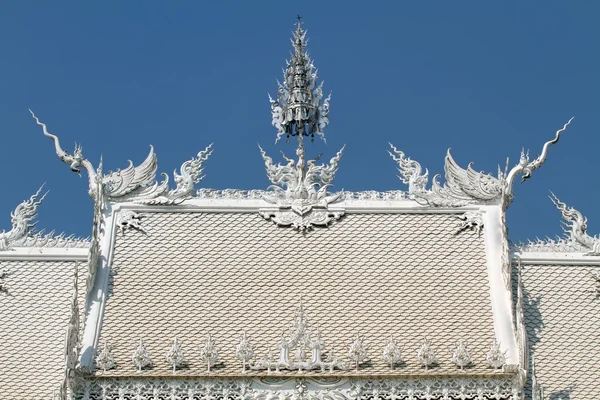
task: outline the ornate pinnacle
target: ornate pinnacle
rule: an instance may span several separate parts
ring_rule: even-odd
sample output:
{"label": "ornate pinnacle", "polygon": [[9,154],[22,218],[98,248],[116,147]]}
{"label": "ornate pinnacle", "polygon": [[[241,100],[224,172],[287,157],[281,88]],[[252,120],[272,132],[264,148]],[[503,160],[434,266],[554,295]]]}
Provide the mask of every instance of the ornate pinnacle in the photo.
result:
{"label": "ornate pinnacle", "polygon": [[463,340],[459,340],[456,345],[456,347],[452,355],[452,360],[460,369],[464,369],[464,367],[469,365],[472,361],[471,355],[464,341]]}
{"label": "ornate pinnacle", "polygon": [[215,344],[210,334],[207,337],[205,344],[200,351],[200,356],[202,360],[206,363],[207,367],[207,372],[210,372],[210,368],[215,364],[219,357],[218,353],[218,349]]}
{"label": "ornate pinnacle", "polygon": [[367,348],[364,344],[362,339],[359,334],[356,334],[354,340],[348,348],[348,356],[355,364],[355,369],[357,370],[360,363],[367,360],[368,356]]}
{"label": "ornate pinnacle", "polygon": [[166,359],[168,363],[172,365],[173,375],[176,371],[176,368],[182,364],[184,360],[182,348],[176,336],[169,350],[166,355]]}
{"label": "ornate pinnacle", "polygon": [[424,339],[421,344],[421,346],[418,352],[417,356],[418,362],[424,365],[426,369],[437,362],[435,351],[432,347],[431,343],[429,339]]}
{"label": "ornate pinnacle", "polygon": [[297,27],[293,34],[292,42],[294,49],[291,59],[286,62],[283,83],[278,83],[278,91],[276,101],[269,96],[272,112],[272,124],[278,130],[276,142],[284,135],[288,136],[298,136],[300,141],[305,135],[314,138],[315,133],[325,140],[323,130],[328,124],[329,100],[330,96],[322,101],[323,95],[322,85],[316,85],[317,75],[314,65],[306,50],[307,41],[306,36],[306,31],[302,29],[300,17],[298,18]]}
{"label": "ornate pinnacle", "polygon": [[132,361],[134,365],[138,370],[138,372],[141,372],[143,368],[152,364],[149,354],[146,348],[143,343],[141,338],[138,345],[132,354]]}
{"label": "ornate pinnacle", "polygon": [[114,358],[111,353],[110,348],[105,341],[102,351],[97,355],[96,362],[97,367],[103,370],[104,372],[115,367],[115,363]]}
{"label": "ornate pinnacle", "polygon": [[506,357],[505,355],[506,351],[504,352],[501,351],[500,344],[497,340],[494,340],[491,345],[486,357],[487,364],[492,368],[496,369],[500,368],[504,366],[506,362]]}
{"label": "ornate pinnacle", "polygon": [[391,335],[388,342],[384,347],[382,351],[382,357],[385,362],[389,364],[393,370],[395,364],[400,364],[403,360],[402,353],[396,342]]}
{"label": "ornate pinnacle", "polygon": [[246,372],[246,364],[254,355],[253,348],[252,344],[248,340],[247,335],[245,330],[244,330],[239,344],[236,347],[236,357],[243,362],[243,367],[242,372]]}

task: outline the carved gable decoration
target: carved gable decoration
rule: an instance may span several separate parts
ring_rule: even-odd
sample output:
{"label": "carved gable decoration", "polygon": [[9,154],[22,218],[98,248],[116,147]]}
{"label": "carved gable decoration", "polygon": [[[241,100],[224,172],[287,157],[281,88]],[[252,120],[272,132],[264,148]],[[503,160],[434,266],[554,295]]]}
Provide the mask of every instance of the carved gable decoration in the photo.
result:
{"label": "carved gable decoration", "polygon": [[315,134],[325,140],[323,129],[329,122],[328,116],[330,96],[323,100],[322,83],[317,85],[317,76],[315,68],[306,50],[306,31],[301,28],[300,19],[292,40],[294,50],[285,70],[283,83],[279,83],[277,101],[270,98],[273,118],[272,123],[277,130],[276,142],[285,134],[288,139],[294,135],[298,140],[298,146],[296,150],[297,161],[284,156],[286,164],[274,164],[272,158],[259,146],[265,165],[268,177],[272,184],[269,192],[262,194],[262,199],[277,208],[260,210],[260,215],[280,226],[290,226],[299,231],[305,232],[316,226],[327,226],[345,214],[343,210],[328,207],[343,197],[343,192],[333,194],[327,193],[332,184],[344,147],[327,164],[316,165],[320,156],[312,160],[305,160],[304,136],[314,138]]}

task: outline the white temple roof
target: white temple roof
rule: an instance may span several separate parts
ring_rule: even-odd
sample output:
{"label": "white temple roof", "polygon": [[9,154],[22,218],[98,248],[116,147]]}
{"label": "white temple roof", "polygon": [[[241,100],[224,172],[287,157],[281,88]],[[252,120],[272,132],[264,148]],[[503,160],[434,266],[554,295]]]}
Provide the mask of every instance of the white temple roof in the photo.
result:
{"label": "white temple roof", "polygon": [[[569,224],[569,239],[509,247],[504,213],[513,200],[513,184],[520,175],[525,182],[542,164],[572,120],[563,125],[533,159],[524,150],[518,163],[494,176],[459,166],[447,151],[443,184],[437,174],[429,185],[429,171],[392,145],[390,153],[408,190],[372,191],[356,193],[330,191],[344,148],[329,156],[329,162],[307,156],[304,141],[316,137],[325,140],[324,129],[329,124],[329,97],[325,97],[306,47],[305,33],[299,22],[292,41],[294,49],[270,108],[277,137],[298,141],[295,155],[278,163],[259,147],[271,187],[247,191],[198,188],[213,145],[201,150],[169,178],[157,179],[158,159],[152,147],[144,163],[104,174],[102,163],[93,166],[78,145],[72,153],[62,148],[58,137],[31,113],[61,160],[74,172],[86,172],[95,212],[89,241],[35,233],[32,224],[40,192],[14,210],[12,230],[0,234],[0,288],[9,287],[0,294],[0,382],[25,391],[23,378],[37,375],[41,380],[36,393],[22,391],[23,396],[40,396],[57,387],[64,399],[68,392],[87,399],[111,400],[159,393],[165,398],[194,398],[198,392],[217,397],[271,398],[303,398],[305,390],[338,399],[404,395],[425,399],[470,398],[517,399],[527,381],[529,349],[535,354],[539,381],[546,381],[549,389],[583,397],[596,390],[598,314],[599,240],[588,235],[584,217],[554,199]],[[70,277],[78,260],[80,273],[74,288]],[[513,265],[521,263],[521,279],[516,283]],[[564,389],[564,382],[571,380],[584,389]],[[578,338],[565,344],[565,331]],[[532,392],[541,392],[537,381],[530,384]]]}
{"label": "white temple roof", "polygon": [[[172,371],[164,356],[175,336],[181,342],[188,364],[176,375],[205,375],[207,367],[200,361],[199,349],[209,333],[220,349],[220,362],[210,373],[218,375],[239,375],[242,363],[234,357],[242,330],[246,330],[255,352],[255,360],[265,359],[270,346],[275,350],[282,332],[291,326],[301,296],[311,330],[319,328],[328,353],[334,347],[340,359],[347,359],[348,347],[358,332],[369,347],[370,361],[344,372],[351,374],[409,374],[422,373],[487,374],[499,372],[488,368],[486,356],[495,337],[483,235],[470,230],[457,234],[457,214],[350,214],[329,228],[316,229],[305,235],[270,224],[255,213],[149,212],[140,214],[143,231],[130,230],[116,235],[111,274],[98,348],[108,341],[118,367],[100,375],[136,375],[130,356],[141,338],[152,356],[154,367],[142,371],[143,375],[163,375]],[[381,350],[392,334],[404,351],[404,363],[392,370],[381,358]],[[472,366],[462,372],[450,361],[458,340],[466,341],[473,358]],[[426,370],[416,359],[423,338],[428,338],[437,351],[438,366]]]}

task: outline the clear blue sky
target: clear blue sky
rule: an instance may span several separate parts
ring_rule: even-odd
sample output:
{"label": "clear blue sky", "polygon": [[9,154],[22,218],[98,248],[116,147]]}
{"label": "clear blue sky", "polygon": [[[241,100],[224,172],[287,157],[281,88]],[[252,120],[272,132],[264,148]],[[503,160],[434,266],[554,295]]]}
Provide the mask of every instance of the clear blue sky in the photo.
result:
{"label": "clear blue sky", "polygon": [[333,91],[327,146],[318,140],[309,152],[324,152],[328,158],[344,144],[348,144],[333,188],[356,191],[403,189],[386,149],[389,140],[434,173],[442,173],[446,149],[452,146],[454,158],[464,167],[473,160],[476,169],[495,173],[509,156],[512,164],[518,160],[521,147],[529,148],[533,156],[571,116],[577,117],[558,145],[552,147],[546,165],[516,189],[516,200],[507,213],[511,239],[560,234],[560,216],[546,196],[550,190],[588,216],[591,233],[600,231],[600,209],[597,205],[599,157],[600,29],[600,6],[593,2],[542,1],[478,2],[299,2],[283,1],[245,2],[153,1],[64,2],[4,1],[0,11],[1,74],[0,85],[0,129],[2,136],[0,167],[4,172],[0,207],[2,228],[10,228],[9,212],[44,182],[51,191],[40,211],[39,227],[87,236],[91,229],[92,203],[87,194],[87,180],[76,176],[55,156],[51,141],[44,137],[26,110],[31,107],[70,150],[75,140],[83,145],[84,154],[96,164],[102,153],[106,170],[127,166],[126,160],[142,161],[153,143],[159,158],[159,171],[169,172],[213,141],[216,150],[207,165],[203,188],[266,188],[268,184],[256,145],[257,141],[275,157],[281,148],[291,154],[294,148],[279,142],[275,147],[267,93],[276,94],[276,82],[290,50],[289,39],[297,13],[302,15],[310,38],[309,47],[327,91]]}

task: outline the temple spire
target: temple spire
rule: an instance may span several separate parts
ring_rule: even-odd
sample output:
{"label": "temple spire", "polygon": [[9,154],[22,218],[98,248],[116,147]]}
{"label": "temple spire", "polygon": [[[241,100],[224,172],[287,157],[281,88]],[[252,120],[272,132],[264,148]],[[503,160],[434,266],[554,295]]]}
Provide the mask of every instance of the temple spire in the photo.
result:
{"label": "temple spire", "polygon": [[315,134],[319,136],[325,141],[323,129],[328,125],[329,97],[323,99],[322,83],[317,86],[317,73],[312,61],[306,50],[307,41],[306,32],[302,27],[301,17],[299,15],[296,28],[291,39],[294,50],[290,59],[286,61],[286,65],[283,82],[278,84],[277,98],[274,100],[269,96],[272,112],[272,124],[277,130],[276,142],[283,136],[298,136],[301,143],[304,136],[314,138]]}

